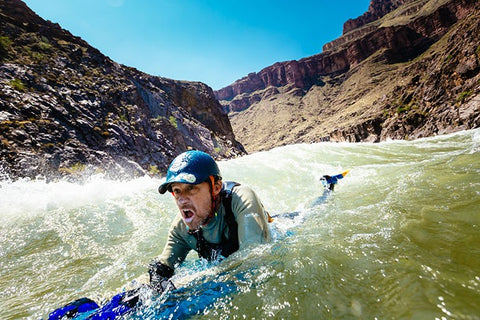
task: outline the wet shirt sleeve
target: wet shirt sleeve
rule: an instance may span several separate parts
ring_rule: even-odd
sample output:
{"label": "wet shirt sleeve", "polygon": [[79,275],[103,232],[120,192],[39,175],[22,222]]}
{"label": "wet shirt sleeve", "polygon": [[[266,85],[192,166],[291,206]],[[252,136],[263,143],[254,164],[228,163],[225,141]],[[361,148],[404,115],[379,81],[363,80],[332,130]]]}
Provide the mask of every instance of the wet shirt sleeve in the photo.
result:
{"label": "wet shirt sleeve", "polygon": [[268,222],[265,210],[260,200],[254,191],[250,188],[243,185],[235,187],[232,197],[232,209],[237,221],[239,242],[240,248],[247,246],[250,244],[265,243],[270,241],[270,232],[268,226]]}
{"label": "wet shirt sleeve", "polygon": [[159,261],[162,263],[174,269],[175,266],[183,262],[191,249],[192,249],[188,242],[182,236],[184,228],[181,219],[177,216],[173,222],[170,228],[166,244],[161,255],[160,254]]}

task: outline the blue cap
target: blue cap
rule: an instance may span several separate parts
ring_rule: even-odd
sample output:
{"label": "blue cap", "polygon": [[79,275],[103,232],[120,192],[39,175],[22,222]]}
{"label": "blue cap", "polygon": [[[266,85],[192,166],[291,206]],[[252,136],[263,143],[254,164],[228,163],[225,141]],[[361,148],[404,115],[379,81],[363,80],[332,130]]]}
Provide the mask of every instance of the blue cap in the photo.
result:
{"label": "blue cap", "polygon": [[198,184],[207,180],[211,176],[216,176],[221,177],[219,168],[214,159],[206,153],[196,150],[191,150],[183,153],[177,156],[171,163],[168,169],[165,182],[161,184],[158,190],[162,194],[169,190],[172,183]]}

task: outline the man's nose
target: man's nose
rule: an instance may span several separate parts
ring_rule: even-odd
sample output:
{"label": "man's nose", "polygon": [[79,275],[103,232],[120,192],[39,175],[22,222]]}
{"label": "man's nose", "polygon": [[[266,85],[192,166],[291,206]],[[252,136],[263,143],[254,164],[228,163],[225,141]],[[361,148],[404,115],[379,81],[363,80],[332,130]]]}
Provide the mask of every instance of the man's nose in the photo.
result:
{"label": "man's nose", "polygon": [[177,202],[180,204],[186,203],[188,199],[189,198],[183,195],[178,195],[177,198]]}

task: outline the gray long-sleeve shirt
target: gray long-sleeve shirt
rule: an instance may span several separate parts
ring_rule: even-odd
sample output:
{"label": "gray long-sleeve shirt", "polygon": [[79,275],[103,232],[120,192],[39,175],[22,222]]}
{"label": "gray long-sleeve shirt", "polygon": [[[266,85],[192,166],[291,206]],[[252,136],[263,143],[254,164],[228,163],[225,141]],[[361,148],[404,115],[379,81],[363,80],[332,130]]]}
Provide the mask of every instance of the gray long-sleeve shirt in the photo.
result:
{"label": "gray long-sleeve shirt", "polygon": [[[239,185],[232,190],[232,210],[238,225],[238,237],[240,249],[250,244],[269,242],[271,238],[268,226],[268,219],[267,214],[260,200],[253,190],[247,186]],[[181,217],[180,213],[178,213],[172,223],[169,232],[167,242],[163,251],[159,258],[160,262],[172,268],[183,262],[190,251],[196,249],[197,240],[194,235],[189,234],[186,226]],[[222,241],[222,235],[228,236],[228,226],[225,220],[226,211],[222,201],[215,216],[206,226],[202,226],[203,235],[207,242],[218,244]]]}

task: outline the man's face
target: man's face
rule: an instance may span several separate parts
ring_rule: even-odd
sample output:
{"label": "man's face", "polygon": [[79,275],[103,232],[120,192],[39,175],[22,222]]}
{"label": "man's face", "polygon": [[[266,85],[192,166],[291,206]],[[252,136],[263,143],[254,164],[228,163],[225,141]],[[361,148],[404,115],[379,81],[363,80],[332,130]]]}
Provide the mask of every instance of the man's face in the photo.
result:
{"label": "man's face", "polygon": [[[212,210],[212,196],[209,185],[207,182],[194,185],[181,183],[172,183],[172,190],[176,203],[180,211],[183,220],[190,229],[195,230],[199,228],[207,219]],[[213,192],[214,192],[217,196],[221,189],[221,183],[215,185]]]}

